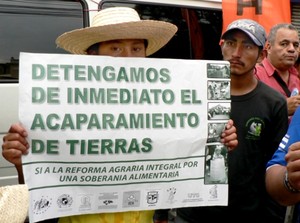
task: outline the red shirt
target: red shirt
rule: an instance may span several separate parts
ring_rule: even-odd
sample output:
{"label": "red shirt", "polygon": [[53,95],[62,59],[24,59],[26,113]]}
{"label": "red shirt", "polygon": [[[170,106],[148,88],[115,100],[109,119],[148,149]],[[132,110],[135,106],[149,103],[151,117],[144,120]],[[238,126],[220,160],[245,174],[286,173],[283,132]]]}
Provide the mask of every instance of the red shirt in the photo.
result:
{"label": "red shirt", "polygon": [[[257,70],[255,74],[257,78],[274,89],[278,91],[287,98],[288,97],[290,97],[290,95],[286,95],[285,91],[283,89],[274,77],[273,75],[276,69],[274,67],[267,58],[264,58],[262,62],[260,63],[263,65],[256,65],[256,70]],[[289,80],[287,86],[290,91],[291,93],[295,87],[296,88],[300,91],[300,81],[298,76],[298,72],[295,67],[291,67],[289,70],[289,75],[290,73]]]}

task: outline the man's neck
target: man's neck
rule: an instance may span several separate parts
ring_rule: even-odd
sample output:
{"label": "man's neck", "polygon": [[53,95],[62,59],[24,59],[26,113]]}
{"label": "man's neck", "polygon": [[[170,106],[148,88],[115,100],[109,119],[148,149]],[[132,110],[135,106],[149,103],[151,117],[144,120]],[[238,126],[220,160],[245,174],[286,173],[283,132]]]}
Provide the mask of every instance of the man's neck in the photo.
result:
{"label": "man's neck", "polygon": [[242,75],[243,76],[233,75],[231,77],[231,95],[235,96],[244,95],[254,90],[257,85],[258,80],[255,78],[254,74],[250,74],[252,75],[246,75],[248,76]]}

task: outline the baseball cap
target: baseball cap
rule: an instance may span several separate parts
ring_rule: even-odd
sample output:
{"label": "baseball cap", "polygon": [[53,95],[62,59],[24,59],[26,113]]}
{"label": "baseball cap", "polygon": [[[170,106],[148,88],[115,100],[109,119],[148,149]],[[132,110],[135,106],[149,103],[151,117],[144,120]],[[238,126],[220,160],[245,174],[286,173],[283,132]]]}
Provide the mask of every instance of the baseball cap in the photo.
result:
{"label": "baseball cap", "polygon": [[238,19],[229,24],[226,30],[223,34],[221,38],[221,39],[225,39],[227,34],[233,30],[238,30],[242,31],[249,36],[249,37],[256,45],[263,48],[266,42],[266,33],[264,28],[259,24],[255,21],[250,19]]}

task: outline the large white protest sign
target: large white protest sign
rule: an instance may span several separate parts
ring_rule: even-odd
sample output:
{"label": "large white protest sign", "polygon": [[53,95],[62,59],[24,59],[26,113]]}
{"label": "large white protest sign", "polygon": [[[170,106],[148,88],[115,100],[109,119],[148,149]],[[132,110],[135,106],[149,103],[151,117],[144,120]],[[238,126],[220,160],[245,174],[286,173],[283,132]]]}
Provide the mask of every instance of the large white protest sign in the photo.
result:
{"label": "large white protest sign", "polygon": [[91,56],[20,53],[20,83],[19,102],[20,120],[29,133],[30,153],[22,158],[25,181],[30,191],[30,218],[33,222],[56,217],[86,213],[95,213],[172,208],[194,206],[227,205],[228,197],[227,170],[227,157],[226,148],[220,144],[220,134],[228,120],[230,111],[230,94],[229,63],[224,61],[181,60],[140,58],[117,58],[98,56]]}

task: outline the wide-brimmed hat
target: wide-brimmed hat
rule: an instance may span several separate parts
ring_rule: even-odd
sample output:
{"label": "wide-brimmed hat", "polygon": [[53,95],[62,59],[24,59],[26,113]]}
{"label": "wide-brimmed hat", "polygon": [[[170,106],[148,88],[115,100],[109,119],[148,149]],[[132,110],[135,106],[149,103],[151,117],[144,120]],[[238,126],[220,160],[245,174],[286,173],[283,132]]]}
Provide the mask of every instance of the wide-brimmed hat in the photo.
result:
{"label": "wide-brimmed hat", "polygon": [[138,13],[134,9],[125,7],[113,7],[111,8],[107,8],[100,11],[94,16],[91,27],[88,27],[67,32],[58,37],[56,41],[56,44],[67,51],[76,54],[86,54],[86,50],[92,45],[99,42],[121,39],[144,39],[148,41],[146,51],[146,56],[153,54],[169,42],[170,39],[174,36],[177,31],[177,26],[168,22],[152,20],[141,20]]}
{"label": "wide-brimmed hat", "polygon": [[221,39],[223,39],[233,30],[238,30],[242,31],[249,36],[250,39],[258,46],[262,48],[263,48],[266,42],[266,33],[264,28],[260,24],[253,20],[249,19],[238,19],[229,24],[226,30],[222,36]]}

